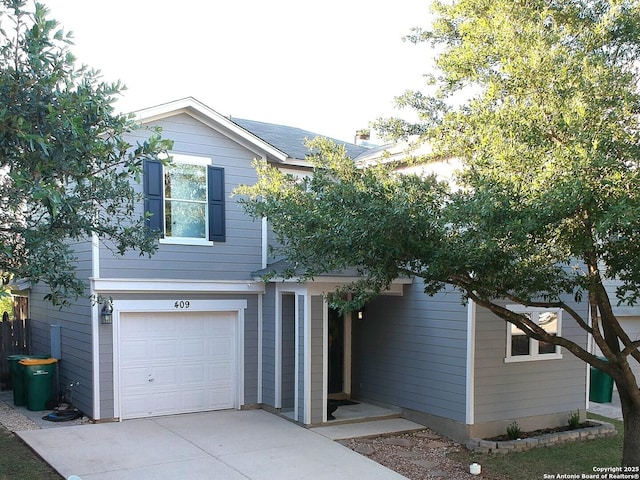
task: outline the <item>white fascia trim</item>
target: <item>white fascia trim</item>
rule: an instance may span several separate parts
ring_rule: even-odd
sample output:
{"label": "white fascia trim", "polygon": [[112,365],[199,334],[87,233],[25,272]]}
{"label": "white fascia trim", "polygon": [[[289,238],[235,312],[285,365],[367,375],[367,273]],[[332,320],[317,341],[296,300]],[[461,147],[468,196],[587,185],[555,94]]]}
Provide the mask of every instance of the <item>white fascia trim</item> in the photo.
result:
{"label": "white fascia trim", "polygon": [[92,289],[97,293],[103,294],[118,293],[232,293],[240,294],[249,293],[265,293],[265,284],[254,280],[226,281],[195,280],[177,279],[130,279],[102,278],[91,278]]}
{"label": "white fascia trim", "polygon": [[[293,284],[298,285],[302,285],[305,291],[311,294],[319,294],[323,295],[334,292],[337,288],[346,285],[356,282],[360,278],[356,277],[324,277],[315,280],[301,281],[300,277],[289,278],[285,279],[281,277],[270,279],[270,282],[276,282],[280,285],[285,284],[289,286]],[[394,280],[387,290],[380,292],[380,295],[395,296],[403,296],[404,293],[403,286],[413,284],[413,278],[399,278]],[[281,291],[295,291],[289,287],[281,288]]]}
{"label": "white fascia trim", "polygon": [[466,425],[473,425],[475,421],[475,342],[476,320],[476,303],[469,299],[467,307],[467,339],[466,380]]}
{"label": "white fascia trim", "polygon": [[285,162],[288,158],[286,154],[243,128],[236,124],[228,118],[203,104],[192,97],[188,97],[182,99],[156,106],[134,112],[136,119],[142,123],[148,123],[181,113],[186,113],[192,116],[208,126],[218,131],[224,130],[239,138],[245,142],[244,146],[253,151],[257,148],[280,161]]}

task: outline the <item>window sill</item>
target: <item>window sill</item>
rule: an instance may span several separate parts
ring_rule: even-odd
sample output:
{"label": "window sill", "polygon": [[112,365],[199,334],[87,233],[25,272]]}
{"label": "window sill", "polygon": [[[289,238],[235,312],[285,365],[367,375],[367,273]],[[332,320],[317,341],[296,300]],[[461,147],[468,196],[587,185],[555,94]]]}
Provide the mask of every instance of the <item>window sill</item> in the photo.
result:
{"label": "window sill", "polygon": [[214,242],[202,239],[190,238],[186,238],[170,237],[168,238],[163,238],[159,240],[159,244],[178,245],[201,246],[213,246]]}
{"label": "window sill", "polygon": [[534,356],[530,355],[524,356],[520,356],[504,357],[504,363],[518,363],[535,361],[554,360],[559,360],[563,358],[563,356],[560,352],[555,354],[547,354]]}

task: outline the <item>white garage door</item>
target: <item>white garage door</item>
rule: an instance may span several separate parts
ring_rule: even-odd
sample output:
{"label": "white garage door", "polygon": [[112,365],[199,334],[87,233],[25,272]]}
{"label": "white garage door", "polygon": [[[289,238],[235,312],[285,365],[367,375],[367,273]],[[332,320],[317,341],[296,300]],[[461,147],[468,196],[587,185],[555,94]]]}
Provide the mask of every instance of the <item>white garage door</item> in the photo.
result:
{"label": "white garage door", "polygon": [[231,408],[235,406],[237,387],[236,312],[206,312],[164,313],[123,313],[120,317],[120,380],[121,418],[125,419]]}

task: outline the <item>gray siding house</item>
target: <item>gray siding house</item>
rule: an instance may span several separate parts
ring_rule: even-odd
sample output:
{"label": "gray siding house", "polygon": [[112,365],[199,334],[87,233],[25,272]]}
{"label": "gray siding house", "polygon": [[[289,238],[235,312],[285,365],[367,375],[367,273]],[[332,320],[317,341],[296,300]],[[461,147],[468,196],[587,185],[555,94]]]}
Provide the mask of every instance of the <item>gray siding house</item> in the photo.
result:
{"label": "gray siding house", "polygon": [[[162,126],[164,136],[174,141],[174,167],[146,164],[143,186],[147,201],[139,209],[153,212],[154,226],[164,232],[157,253],[151,257],[117,256],[97,237],[77,244],[79,270],[91,294],[108,299],[103,306],[83,299],[62,311],[42,300],[47,289],[39,285],[30,290],[34,353],[50,353],[60,359],[60,391],[71,393],[73,403],[96,422],[221,409],[263,408],[281,413],[306,426],[331,422],[327,407],[331,398],[346,398],[397,409],[403,415],[461,441],[469,437],[502,433],[514,419],[523,427],[564,424],[570,411],[586,411],[587,367],[571,355],[530,342],[524,345],[519,335],[498,318],[471,303],[463,306],[459,293],[449,289],[433,297],[426,296],[418,279],[402,278],[360,312],[340,316],[328,307],[327,296],[338,286],[355,279],[347,272],[323,275],[309,282],[274,280],[266,283],[255,273],[277,265],[276,259],[268,258],[269,229],[266,221],[253,221],[230,194],[237,185],[254,183],[257,177],[251,162],[258,157],[292,173],[310,172],[303,140],[317,135],[300,129],[224,117],[191,97],[138,112],[142,124]],[[531,312],[574,340],[586,345],[586,335],[562,323],[562,312]],[[353,158],[367,153],[366,147],[345,144]],[[103,322],[102,308],[112,309],[112,323]]]}

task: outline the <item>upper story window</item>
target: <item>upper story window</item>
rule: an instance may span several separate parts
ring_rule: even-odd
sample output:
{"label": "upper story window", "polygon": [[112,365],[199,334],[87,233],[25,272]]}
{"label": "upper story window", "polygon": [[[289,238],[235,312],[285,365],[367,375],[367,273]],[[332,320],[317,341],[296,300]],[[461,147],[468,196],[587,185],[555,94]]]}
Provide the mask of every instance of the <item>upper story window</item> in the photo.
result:
{"label": "upper story window", "polygon": [[164,181],[165,237],[172,237],[206,239],[207,229],[207,164],[190,163],[194,157],[175,157],[173,164],[164,168]]}
{"label": "upper story window", "polygon": [[214,241],[225,242],[224,175],[224,168],[211,166],[211,158],[172,154],[173,163],[165,167],[158,161],[146,161],[144,169],[145,209],[150,213],[149,228],[161,231],[163,242],[176,243],[208,244]]}
{"label": "upper story window", "polygon": [[[526,336],[523,331],[511,323],[507,323],[507,336],[506,355],[505,362],[512,362],[538,360],[553,359],[558,359],[562,358],[561,347],[545,342],[535,340]],[[544,329],[548,333],[554,336],[559,336],[561,332],[562,310],[551,308],[541,308],[527,307],[519,305],[508,305],[508,309],[517,313],[521,313]]]}

